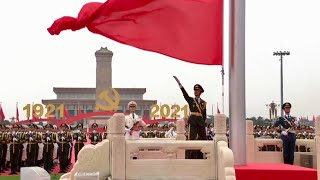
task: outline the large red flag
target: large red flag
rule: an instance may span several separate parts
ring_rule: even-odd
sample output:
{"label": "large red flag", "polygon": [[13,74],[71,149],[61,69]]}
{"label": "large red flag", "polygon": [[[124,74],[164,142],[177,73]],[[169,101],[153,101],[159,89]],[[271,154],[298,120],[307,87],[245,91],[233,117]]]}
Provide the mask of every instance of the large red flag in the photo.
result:
{"label": "large red flag", "polygon": [[3,122],[5,120],[5,116],[1,105],[0,106],[0,113],[1,121]]}
{"label": "large red flag", "polygon": [[94,2],[85,4],[80,11],[77,18],[67,16],[57,19],[48,30],[51,35],[58,35],[61,31],[69,29],[75,31],[87,27],[89,31],[99,34],[119,42],[142,49],[159,53],[192,63],[212,65],[222,65],[223,37],[223,0],[109,0],[104,3],[100,3]]}

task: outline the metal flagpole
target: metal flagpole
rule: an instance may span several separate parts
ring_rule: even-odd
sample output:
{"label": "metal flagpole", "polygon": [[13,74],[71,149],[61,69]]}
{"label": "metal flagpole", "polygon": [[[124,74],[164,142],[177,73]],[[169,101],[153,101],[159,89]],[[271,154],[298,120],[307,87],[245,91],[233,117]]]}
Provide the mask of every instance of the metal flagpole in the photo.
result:
{"label": "metal flagpole", "polygon": [[230,0],[229,9],[230,16],[229,47],[230,54],[229,65],[229,111],[230,119],[229,123],[230,127],[230,145],[232,150],[234,154],[234,161],[235,165],[247,165],[246,158],[246,119],[245,86],[245,0]]}
{"label": "metal flagpole", "polygon": [[221,73],[222,77],[222,113],[224,113],[224,74],[225,76],[224,69],[224,65],[222,65]]}

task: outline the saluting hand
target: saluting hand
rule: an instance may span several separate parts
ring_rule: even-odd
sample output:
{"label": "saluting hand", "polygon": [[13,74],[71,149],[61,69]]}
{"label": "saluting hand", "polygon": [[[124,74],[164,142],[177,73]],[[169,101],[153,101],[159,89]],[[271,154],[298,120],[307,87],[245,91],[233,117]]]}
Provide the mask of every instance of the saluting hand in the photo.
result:
{"label": "saluting hand", "polygon": [[173,76],[176,81],[178,84],[181,89],[183,87],[179,80],[176,76]]}

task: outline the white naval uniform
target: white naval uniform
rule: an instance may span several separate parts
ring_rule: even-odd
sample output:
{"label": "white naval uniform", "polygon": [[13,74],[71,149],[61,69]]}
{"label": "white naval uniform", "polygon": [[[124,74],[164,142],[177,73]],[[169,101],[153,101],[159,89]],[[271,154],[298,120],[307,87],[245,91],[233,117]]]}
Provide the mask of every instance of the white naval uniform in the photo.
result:
{"label": "white naval uniform", "polygon": [[[125,124],[126,128],[125,129],[126,133],[125,134],[125,139],[135,139],[133,140],[139,139],[140,135],[140,130],[137,129],[137,127],[133,127],[134,123],[139,121],[139,124],[136,126],[146,126],[146,124],[138,115],[134,113],[130,113],[129,115],[125,116]],[[131,128],[135,128],[133,129],[131,131]]]}

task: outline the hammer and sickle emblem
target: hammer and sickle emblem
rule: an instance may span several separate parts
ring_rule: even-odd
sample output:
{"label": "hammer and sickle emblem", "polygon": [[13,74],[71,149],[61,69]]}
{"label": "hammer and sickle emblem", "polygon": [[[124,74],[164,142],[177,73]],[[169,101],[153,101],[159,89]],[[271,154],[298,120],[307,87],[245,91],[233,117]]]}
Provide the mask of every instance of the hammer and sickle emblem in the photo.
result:
{"label": "hammer and sickle emblem", "polygon": [[106,101],[109,105],[110,106],[105,106],[98,103],[96,106],[96,110],[98,111],[101,110],[106,111],[117,110],[118,108],[119,103],[120,99],[120,96],[118,92],[113,88],[110,89],[113,91],[113,92],[115,96],[114,102],[109,96],[109,91],[107,90],[103,91],[99,94],[98,98],[102,100],[102,99]]}

